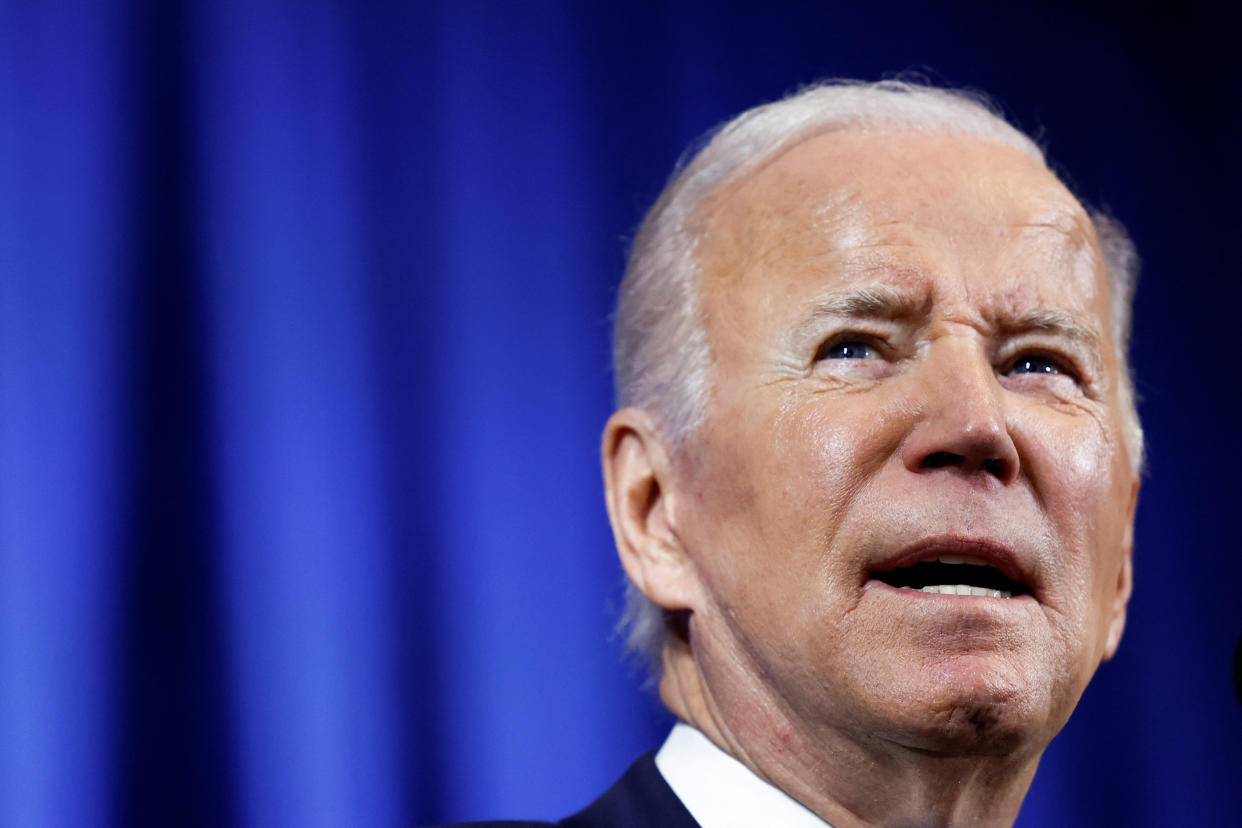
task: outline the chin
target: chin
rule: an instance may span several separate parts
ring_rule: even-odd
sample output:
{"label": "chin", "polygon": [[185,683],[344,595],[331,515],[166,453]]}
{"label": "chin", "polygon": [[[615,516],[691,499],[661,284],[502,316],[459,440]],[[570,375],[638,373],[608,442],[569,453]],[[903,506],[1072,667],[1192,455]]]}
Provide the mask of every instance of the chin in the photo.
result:
{"label": "chin", "polygon": [[1011,705],[978,699],[962,699],[948,706],[929,711],[929,716],[912,738],[910,746],[931,752],[958,755],[1012,755],[1028,749],[1042,750],[1048,740],[1042,737],[1046,730],[1040,722],[1034,722],[1021,715],[1015,715]]}
{"label": "chin", "polygon": [[929,684],[910,689],[906,703],[902,705],[899,741],[909,747],[934,753],[965,755],[1010,755],[1042,751],[1068,717],[1068,709],[1062,715],[1051,702],[1049,688],[1014,680],[1013,676],[1002,673],[983,673],[973,670],[964,675],[955,670],[944,670]]}

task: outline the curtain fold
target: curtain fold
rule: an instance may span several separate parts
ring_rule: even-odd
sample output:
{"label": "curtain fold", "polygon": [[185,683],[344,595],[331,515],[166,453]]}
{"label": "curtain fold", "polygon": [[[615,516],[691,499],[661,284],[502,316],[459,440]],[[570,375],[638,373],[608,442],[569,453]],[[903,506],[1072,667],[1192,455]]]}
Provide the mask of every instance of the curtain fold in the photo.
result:
{"label": "curtain fold", "polygon": [[123,81],[126,61],[120,22],[96,6],[76,12],[23,6],[6,8],[0,31],[0,325],[0,803],[0,825],[89,825],[112,808],[116,776],[111,763],[119,741],[113,714],[119,702],[119,664],[125,653],[116,613],[124,587],[130,406],[129,328],[132,285],[127,274],[130,188],[124,174],[130,100]]}

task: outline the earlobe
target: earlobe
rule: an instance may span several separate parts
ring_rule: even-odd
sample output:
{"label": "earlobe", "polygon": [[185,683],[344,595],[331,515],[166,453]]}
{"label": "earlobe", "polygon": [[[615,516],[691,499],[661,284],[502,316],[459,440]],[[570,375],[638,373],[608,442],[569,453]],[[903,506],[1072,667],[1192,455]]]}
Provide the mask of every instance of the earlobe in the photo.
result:
{"label": "earlobe", "polygon": [[1113,657],[1119,646],[1125,626],[1128,601],[1132,590],[1132,555],[1130,549],[1127,547],[1119,574],[1116,594],[1105,647],[1104,660],[1108,660]]}
{"label": "earlobe", "polygon": [[667,610],[689,609],[689,586],[692,579],[691,570],[675,526],[675,489],[672,461],[655,421],[648,413],[639,409],[627,408],[614,413],[605,427],[601,449],[607,507],[620,560],[631,581],[654,603]]}
{"label": "earlobe", "polygon": [[1104,652],[1104,660],[1111,659],[1119,647],[1126,621],[1127,606],[1133,589],[1133,528],[1140,482],[1136,479],[1133,484],[1126,519],[1126,526],[1122,543],[1122,559]]}

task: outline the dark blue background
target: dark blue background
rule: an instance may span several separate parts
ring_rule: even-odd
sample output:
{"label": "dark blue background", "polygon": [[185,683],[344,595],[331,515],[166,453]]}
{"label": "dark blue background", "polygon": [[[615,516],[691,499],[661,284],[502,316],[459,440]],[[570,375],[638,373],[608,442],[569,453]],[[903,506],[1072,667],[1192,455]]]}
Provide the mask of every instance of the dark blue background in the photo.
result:
{"label": "dark blue background", "polygon": [[1240,138],[1236,12],[1184,2],[1141,14],[1119,3],[507,2],[4,2],[0,7],[0,825],[396,826],[470,817],[555,817],[581,806],[663,735],[667,721],[623,662],[610,632],[621,579],[602,505],[596,439],[610,408],[609,315],[629,236],[686,142],[730,114],[824,76],[876,77],[911,68],[993,93],[1022,127],[1041,135],[1079,193],[1127,222],[1145,259],[1133,349],[1151,455],[1137,525],[1137,584],[1126,640],[1047,755],[1020,822],[1021,826],[1223,825],[1242,807],[1242,714],[1230,690],[1229,659],[1242,626],[1242,558],[1237,549]]}

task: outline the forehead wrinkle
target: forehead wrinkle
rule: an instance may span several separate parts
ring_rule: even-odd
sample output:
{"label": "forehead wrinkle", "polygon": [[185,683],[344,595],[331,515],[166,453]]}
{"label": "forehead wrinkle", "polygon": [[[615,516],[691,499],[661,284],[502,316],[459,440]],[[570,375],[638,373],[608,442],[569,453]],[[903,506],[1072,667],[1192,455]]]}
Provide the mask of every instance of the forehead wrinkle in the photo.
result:
{"label": "forehead wrinkle", "polygon": [[[699,205],[695,221],[700,232],[698,251],[704,290],[730,290],[748,276],[764,279],[792,273],[831,275],[848,284],[876,281],[937,286],[935,275],[958,258],[958,236],[928,235],[917,216],[891,213],[885,191],[861,186],[848,170],[834,172],[826,190],[816,170],[784,168],[774,158],[740,178],[725,182]],[[979,265],[1009,271],[1039,295],[1053,272],[1070,276],[1094,294],[1099,257],[1092,227],[1075,199],[1071,208],[1059,198],[1067,193],[1060,186],[1054,196],[1042,191],[1015,214],[999,203],[991,220],[973,229],[1010,238],[997,260]],[[814,318],[835,314],[830,306],[853,315],[903,315],[894,301],[886,311],[878,302],[856,303],[851,309],[830,301]],[[1073,327],[1036,319],[1016,325],[1025,330],[1050,332]],[[976,304],[975,318],[981,322],[983,306]],[[1087,342],[1088,337],[1070,336],[1074,341]],[[966,285],[966,298],[975,292]]]}
{"label": "forehead wrinkle", "polygon": [[1088,217],[1080,208],[1072,213],[1064,210],[1055,210],[1026,222],[1021,223],[1016,226],[1025,229],[1043,229],[1052,230],[1067,237],[1077,245],[1088,244],[1092,234]]}
{"label": "forehead wrinkle", "polygon": [[1085,254],[1094,260],[1098,260],[1098,250],[1093,229],[1086,214],[1080,208],[1072,213],[1061,211],[1057,211],[1034,221],[1016,224],[1016,228],[1025,236],[1034,236],[1034,242],[1051,253],[1058,247],[1063,247],[1065,259],[1071,261]]}

